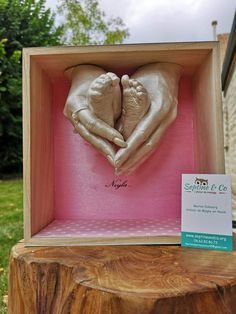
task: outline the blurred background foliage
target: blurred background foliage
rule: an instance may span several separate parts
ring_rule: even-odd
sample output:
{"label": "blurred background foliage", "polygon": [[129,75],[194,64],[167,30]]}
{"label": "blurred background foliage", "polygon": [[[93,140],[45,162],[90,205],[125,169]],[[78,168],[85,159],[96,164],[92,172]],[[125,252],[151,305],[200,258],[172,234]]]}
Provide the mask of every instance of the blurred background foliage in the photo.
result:
{"label": "blurred background foliage", "polygon": [[122,43],[125,38],[129,35],[128,30],[120,18],[107,17],[101,9],[97,0],[66,0],[58,1],[58,7],[55,13],[45,7],[45,0],[0,0],[0,177],[22,173],[22,47],[39,47],[63,45],[113,44]]}

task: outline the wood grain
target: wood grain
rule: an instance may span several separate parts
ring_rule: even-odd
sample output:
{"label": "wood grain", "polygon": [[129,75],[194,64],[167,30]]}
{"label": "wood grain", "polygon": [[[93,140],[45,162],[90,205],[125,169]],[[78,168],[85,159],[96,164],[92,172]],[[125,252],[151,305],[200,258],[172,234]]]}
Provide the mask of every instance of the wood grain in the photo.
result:
{"label": "wood grain", "polygon": [[23,55],[23,77],[22,81],[23,87],[23,120],[23,181],[24,195],[23,199],[24,209],[24,238],[26,241],[31,238],[32,233],[31,232],[31,168],[30,164],[31,158],[31,131],[30,127],[31,123],[30,108],[30,58],[29,54],[25,52]]}
{"label": "wood grain", "polygon": [[205,314],[236,313],[236,252],[231,253],[196,249],[185,249],[177,246],[91,247],[63,247],[25,248],[22,242],[12,248],[10,263],[9,292],[9,314],[53,313],[100,314],[110,313],[121,314],[178,313]]}
{"label": "wood grain", "polygon": [[25,172],[27,185],[24,194],[26,207],[25,208],[25,238],[27,239],[53,220],[54,214],[54,168],[53,163],[54,159],[53,150],[53,127],[52,104],[52,88],[50,80],[42,68],[36,63],[31,62],[29,70],[25,64],[24,72],[25,70],[24,80],[29,81],[26,73],[30,74],[30,91],[27,90],[23,92],[28,95],[26,104],[24,102],[24,126],[26,129],[24,135],[24,143],[26,155]]}
{"label": "wood grain", "polygon": [[137,234],[136,236],[122,237],[124,236],[102,237],[96,237],[91,235],[90,237],[72,237],[74,238],[68,237],[38,237],[34,236],[30,239],[25,242],[25,246],[29,247],[40,246],[64,246],[62,245],[71,246],[92,246],[97,245],[101,246],[110,245],[131,245],[154,244],[165,244],[163,245],[172,244],[180,244],[180,236],[178,235],[174,236],[174,235],[165,236],[161,235],[153,236],[140,236]]}
{"label": "wood grain", "polygon": [[193,111],[194,141],[195,169],[196,173],[225,173],[224,162],[223,125],[222,106],[220,89],[221,91],[220,81],[219,48],[216,43],[215,46],[194,75],[193,84],[193,96],[194,104]]}
{"label": "wood grain", "polygon": [[63,77],[64,70],[77,64],[94,64],[103,67],[107,70],[114,72],[118,75],[131,73],[141,65],[154,62],[170,62],[179,64],[184,67],[184,73],[191,75],[194,73],[214,46],[214,42],[189,42],[187,43],[174,43],[152,44],[139,44],[100,46],[59,47],[45,48],[25,48],[24,52],[30,54],[33,62],[37,62],[48,74],[53,79]]}

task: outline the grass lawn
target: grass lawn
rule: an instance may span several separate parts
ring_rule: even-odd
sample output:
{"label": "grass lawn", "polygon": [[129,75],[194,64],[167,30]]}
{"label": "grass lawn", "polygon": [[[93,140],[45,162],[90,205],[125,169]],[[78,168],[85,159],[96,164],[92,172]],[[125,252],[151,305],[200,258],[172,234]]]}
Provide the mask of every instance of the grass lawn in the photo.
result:
{"label": "grass lawn", "polygon": [[7,313],[7,309],[4,303],[4,298],[7,294],[8,263],[9,258],[9,254],[12,246],[17,243],[17,241],[23,238],[23,224],[22,201],[22,179],[16,180],[6,180],[0,181],[0,314]]}

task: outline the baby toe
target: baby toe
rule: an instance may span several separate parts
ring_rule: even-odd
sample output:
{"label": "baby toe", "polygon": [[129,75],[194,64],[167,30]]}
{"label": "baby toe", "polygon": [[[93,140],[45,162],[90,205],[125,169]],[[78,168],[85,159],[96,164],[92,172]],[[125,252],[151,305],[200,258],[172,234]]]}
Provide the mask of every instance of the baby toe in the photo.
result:
{"label": "baby toe", "polygon": [[118,84],[120,80],[118,76],[114,73],[110,72],[109,73],[108,71],[107,76],[109,76],[109,77],[112,81],[112,85],[114,85],[114,86]]}
{"label": "baby toe", "polygon": [[144,96],[146,95],[142,92],[137,92],[137,96],[140,98],[146,97]]}
{"label": "baby toe", "polygon": [[136,88],[141,84],[137,81],[133,79],[132,82],[132,86]]}
{"label": "baby toe", "polygon": [[123,75],[121,79],[121,82],[124,89],[129,88],[129,76],[127,75]]}
{"label": "baby toe", "polygon": [[98,80],[92,84],[91,89],[93,90],[100,91],[101,90],[103,86],[103,82],[99,80]]}
{"label": "baby toe", "polygon": [[105,76],[103,79],[102,78],[100,82],[99,82],[101,90],[103,91],[107,89],[109,89],[110,85],[111,87],[112,82],[111,78],[109,76]]}
{"label": "baby toe", "polygon": [[95,89],[91,89],[89,93],[90,96],[93,97],[98,97],[102,95],[102,94],[99,89],[100,88],[93,88]]}
{"label": "baby toe", "polygon": [[142,85],[138,85],[136,88],[137,92],[140,92],[145,93],[146,91],[146,90]]}
{"label": "baby toe", "polygon": [[97,78],[100,79],[105,79],[106,78],[106,74],[104,74],[106,73],[102,74]]}

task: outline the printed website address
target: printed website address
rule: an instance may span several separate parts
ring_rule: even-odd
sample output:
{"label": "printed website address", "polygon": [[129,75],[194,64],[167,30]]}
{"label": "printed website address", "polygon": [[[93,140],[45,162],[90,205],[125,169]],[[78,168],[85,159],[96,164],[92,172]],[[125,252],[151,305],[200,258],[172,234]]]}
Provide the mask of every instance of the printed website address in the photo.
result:
{"label": "printed website address", "polygon": [[233,250],[232,236],[228,235],[205,234],[203,233],[183,232],[182,232],[181,240],[181,244],[182,246],[199,248],[208,249],[218,250],[231,251]]}

